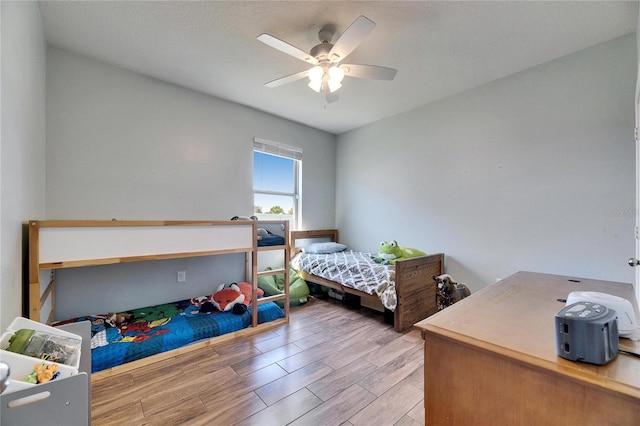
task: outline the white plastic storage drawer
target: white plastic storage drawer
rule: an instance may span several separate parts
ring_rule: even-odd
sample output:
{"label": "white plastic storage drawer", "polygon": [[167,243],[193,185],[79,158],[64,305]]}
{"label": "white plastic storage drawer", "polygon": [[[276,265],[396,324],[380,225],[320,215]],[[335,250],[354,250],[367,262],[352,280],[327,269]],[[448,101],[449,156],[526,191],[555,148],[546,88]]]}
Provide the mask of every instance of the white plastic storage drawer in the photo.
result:
{"label": "white plastic storage drawer", "polygon": [[[0,350],[0,360],[8,364],[10,368],[10,380],[9,385],[2,394],[5,394],[37,385],[23,381],[27,376],[32,373],[36,366],[41,362],[48,364],[54,364],[55,363],[45,361],[40,361],[34,358],[11,352]],[[56,363],[58,366],[57,370],[58,376],[51,382],[69,377],[78,373],[78,369],[62,364]]]}
{"label": "white plastic storage drawer", "polygon": [[53,327],[21,317],[18,317],[12,322],[7,331],[0,336],[0,349],[7,350],[10,344],[9,341],[16,331],[23,329],[34,330],[34,334],[31,338],[30,342],[20,354],[30,356],[36,359],[44,359],[68,366],[72,367],[78,370],[81,356],[81,348],[82,338],[78,335]]}

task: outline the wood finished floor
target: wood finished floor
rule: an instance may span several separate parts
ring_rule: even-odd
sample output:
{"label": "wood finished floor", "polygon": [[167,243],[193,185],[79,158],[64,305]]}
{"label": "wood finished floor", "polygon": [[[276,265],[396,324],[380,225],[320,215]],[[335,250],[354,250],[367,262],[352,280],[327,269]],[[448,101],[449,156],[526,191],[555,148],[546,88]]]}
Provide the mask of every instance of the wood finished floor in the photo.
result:
{"label": "wood finished floor", "polygon": [[291,309],[290,323],[264,333],[201,349],[99,381],[92,385],[92,425],[258,425],[262,426],[293,425],[424,425],[423,392],[423,342],[417,329],[397,334],[391,326],[383,322],[382,315],[365,308],[347,308],[337,301],[312,299],[309,304]]}

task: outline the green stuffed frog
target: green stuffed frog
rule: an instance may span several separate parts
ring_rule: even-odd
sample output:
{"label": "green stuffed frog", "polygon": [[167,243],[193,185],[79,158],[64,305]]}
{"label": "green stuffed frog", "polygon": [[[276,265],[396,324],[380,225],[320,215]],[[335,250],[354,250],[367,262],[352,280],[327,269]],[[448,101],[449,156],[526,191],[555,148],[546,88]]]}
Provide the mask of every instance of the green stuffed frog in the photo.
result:
{"label": "green stuffed frog", "polygon": [[409,258],[423,256],[427,254],[414,248],[402,247],[398,245],[397,241],[394,240],[389,242],[382,242],[379,251],[378,256],[373,258],[375,262],[383,264],[395,264],[396,260],[402,258]]}

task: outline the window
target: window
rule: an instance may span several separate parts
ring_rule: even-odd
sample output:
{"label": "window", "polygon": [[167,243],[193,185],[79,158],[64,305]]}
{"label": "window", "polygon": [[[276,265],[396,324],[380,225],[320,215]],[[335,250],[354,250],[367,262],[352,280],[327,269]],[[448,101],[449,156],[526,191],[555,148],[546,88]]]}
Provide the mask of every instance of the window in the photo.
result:
{"label": "window", "polygon": [[259,219],[268,220],[290,220],[290,229],[297,229],[297,225],[300,219],[300,210],[299,206],[300,194],[300,174],[302,155],[302,149],[256,138],[254,142],[253,164],[254,213]]}

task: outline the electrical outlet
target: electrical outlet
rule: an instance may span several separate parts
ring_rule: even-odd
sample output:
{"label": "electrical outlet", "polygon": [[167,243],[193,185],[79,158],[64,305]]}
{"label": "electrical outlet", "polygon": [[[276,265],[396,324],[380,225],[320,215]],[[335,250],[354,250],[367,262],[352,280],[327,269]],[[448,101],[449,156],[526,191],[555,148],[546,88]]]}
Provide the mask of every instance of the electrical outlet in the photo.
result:
{"label": "electrical outlet", "polygon": [[186,271],[177,271],[177,281],[178,283],[182,283],[186,282]]}

